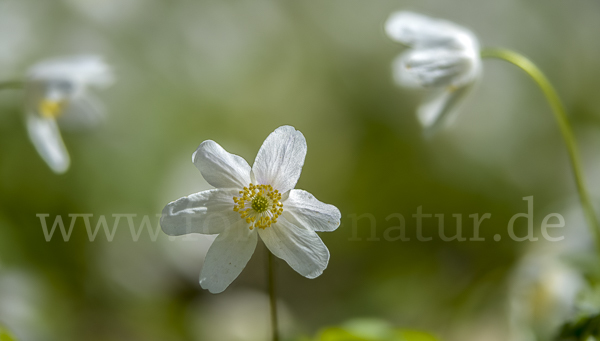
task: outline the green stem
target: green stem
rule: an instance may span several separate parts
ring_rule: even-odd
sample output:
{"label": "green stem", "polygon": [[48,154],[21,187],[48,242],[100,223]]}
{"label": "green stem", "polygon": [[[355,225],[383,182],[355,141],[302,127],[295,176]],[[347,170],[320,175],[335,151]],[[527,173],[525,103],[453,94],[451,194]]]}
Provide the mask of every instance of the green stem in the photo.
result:
{"label": "green stem", "polygon": [[10,81],[0,81],[0,90],[7,89],[18,89],[23,87],[23,82],[18,80],[14,80]]}
{"label": "green stem", "polygon": [[537,66],[527,58],[515,52],[502,49],[484,49],[481,53],[481,58],[494,58],[503,60],[512,64],[520,68],[528,74],[536,83],[540,88],[551,106],[555,118],[558,124],[568,152],[578,193],[585,216],[596,241],[596,248],[600,253],[600,226],[589,195],[586,189],[580,159],[576,142],[564,107],[552,84]]}
{"label": "green stem", "polygon": [[267,249],[268,257],[268,280],[270,304],[271,321],[272,337],[272,341],[279,341],[278,326],[277,306],[276,299],[275,284],[275,280],[274,271],[275,273],[274,265],[273,256],[271,252]]}

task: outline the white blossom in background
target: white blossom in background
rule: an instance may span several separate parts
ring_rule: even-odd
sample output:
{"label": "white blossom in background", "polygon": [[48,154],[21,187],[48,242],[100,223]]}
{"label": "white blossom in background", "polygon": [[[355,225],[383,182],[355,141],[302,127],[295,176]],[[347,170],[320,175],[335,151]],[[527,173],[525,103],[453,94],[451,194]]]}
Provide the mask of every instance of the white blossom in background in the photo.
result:
{"label": "white blossom in background", "polygon": [[[45,281],[34,273],[26,270],[22,270],[3,268],[0,264],[0,331],[4,328],[20,340],[29,340],[33,341],[48,340],[57,340],[52,336],[54,332],[51,328],[50,318],[44,314],[50,302]],[[51,311],[57,312],[56,308]],[[0,340],[4,340],[1,336]]]}
{"label": "white blossom in background", "polygon": [[320,275],[327,266],[330,252],[315,232],[334,231],[340,225],[341,213],[336,207],[320,202],[310,193],[294,188],[300,176],[307,150],[306,142],[302,133],[290,126],[284,126],[277,129],[267,137],[259,151],[252,168],[242,157],[227,152],[216,142],[210,140],[202,142],[191,159],[206,181],[216,188],[189,195],[168,204],[162,212],[161,227],[166,234],[176,236],[190,233],[219,234],[207,253],[200,277],[200,285],[214,294],[225,290],[241,272],[254,252],[259,236],[274,255],[284,260],[298,273],[308,278],[314,278]]}
{"label": "white blossom in background", "polygon": [[100,101],[88,91],[90,87],[108,87],[113,81],[113,75],[108,65],[98,56],[75,56],[45,61],[35,65],[29,70],[25,83],[25,107],[26,123],[29,136],[36,149],[42,158],[55,173],[63,173],[67,171],[70,165],[70,158],[61,136],[59,128],[76,129],[94,127],[103,117],[104,109]]}
{"label": "white blossom in background", "polygon": [[[269,341],[272,333],[269,322],[269,297],[265,293],[247,289],[232,289],[223,297],[202,297],[196,299],[189,305],[185,320],[194,340],[227,341]],[[295,334],[298,322],[284,301],[277,301],[280,337],[285,340],[291,340],[291,336]]]}
{"label": "white blossom in background", "polygon": [[433,131],[440,127],[454,111],[459,103],[479,77],[481,73],[481,63],[479,43],[475,35],[468,30],[451,22],[432,18],[412,12],[402,11],[391,14],[385,25],[386,34],[393,40],[410,47],[393,62],[393,76],[396,83],[409,88],[419,88],[428,90],[426,97],[418,109],[417,115],[420,122],[426,130]]}
{"label": "white blossom in background", "polygon": [[527,254],[518,264],[511,277],[509,284],[509,305],[508,309],[510,328],[510,339],[517,341],[530,341],[551,339],[557,335],[560,326],[575,316],[578,305],[578,297],[586,287],[585,277],[571,264],[553,250],[540,250],[534,249]]}

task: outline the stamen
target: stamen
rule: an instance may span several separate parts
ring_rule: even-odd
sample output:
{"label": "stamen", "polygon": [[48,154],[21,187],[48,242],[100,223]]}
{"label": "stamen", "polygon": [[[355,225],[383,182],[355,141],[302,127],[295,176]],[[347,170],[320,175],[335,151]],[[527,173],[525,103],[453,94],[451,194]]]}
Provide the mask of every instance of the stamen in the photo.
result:
{"label": "stamen", "polygon": [[[255,185],[251,183],[248,187],[244,187],[242,191],[239,191],[239,197],[233,197],[234,205],[233,210],[240,213],[240,217],[246,221],[249,225],[250,230],[256,227],[263,229],[269,227],[277,222],[277,218],[283,213],[283,205],[281,201],[281,194],[278,190],[274,190],[271,185]],[[248,202],[248,208],[245,207]]]}
{"label": "stamen", "polygon": [[42,117],[49,118],[56,118],[60,116],[63,112],[64,106],[64,101],[53,101],[44,99],[39,105],[38,109]]}

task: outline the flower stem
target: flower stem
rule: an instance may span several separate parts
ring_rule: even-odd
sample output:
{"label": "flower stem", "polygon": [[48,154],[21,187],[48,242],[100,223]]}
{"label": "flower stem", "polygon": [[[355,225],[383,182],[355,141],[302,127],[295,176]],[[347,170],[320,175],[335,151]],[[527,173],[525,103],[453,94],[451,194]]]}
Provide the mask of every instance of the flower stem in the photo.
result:
{"label": "flower stem", "polygon": [[267,249],[268,257],[268,286],[270,302],[271,325],[272,335],[272,341],[279,341],[278,326],[277,305],[276,301],[275,280],[275,273],[273,257],[272,253]]}
{"label": "flower stem", "polygon": [[7,89],[18,89],[23,87],[23,82],[18,80],[13,80],[9,81],[0,81],[0,90]]}
{"label": "flower stem", "polygon": [[564,141],[566,145],[578,193],[585,216],[596,242],[596,249],[600,253],[600,226],[589,195],[585,186],[584,178],[576,141],[564,107],[552,84],[537,66],[527,58],[513,51],[502,49],[485,49],[481,51],[481,58],[494,58],[506,61],[520,68],[528,74],[536,83],[540,88],[551,106],[555,118],[558,124]]}

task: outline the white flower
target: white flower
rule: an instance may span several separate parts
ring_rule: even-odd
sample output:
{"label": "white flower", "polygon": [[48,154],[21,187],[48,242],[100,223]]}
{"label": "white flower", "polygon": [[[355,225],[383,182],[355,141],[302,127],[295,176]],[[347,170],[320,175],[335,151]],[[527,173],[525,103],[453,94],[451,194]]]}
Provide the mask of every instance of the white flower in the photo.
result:
{"label": "white flower", "polygon": [[50,306],[49,285],[44,279],[35,273],[24,269],[18,269],[2,268],[0,265],[0,340],[5,340],[2,336],[3,327],[10,331],[19,340],[57,340],[50,335],[56,335],[57,331],[52,328],[49,318],[44,312],[50,309],[56,313],[64,313],[59,308]]}
{"label": "white flower", "polygon": [[341,215],[336,207],[320,202],[310,193],[294,188],[300,176],[307,150],[306,142],[302,133],[290,126],[284,126],[277,129],[267,137],[259,151],[252,168],[242,157],[227,152],[216,142],[210,140],[202,142],[191,159],[206,181],[216,188],[186,196],[168,204],[162,212],[161,225],[164,232],[170,235],[180,235],[189,233],[218,234],[206,256],[200,277],[200,285],[214,294],[224,291],[241,272],[254,252],[259,236],[274,255],[284,260],[298,273],[308,278],[315,278],[323,272],[329,262],[329,251],[315,232],[332,231],[339,227]]}
{"label": "white flower", "polygon": [[[257,319],[267,321],[270,313],[268,296],[264,292],[245,289],[230,290],[225,297],[211,298],[202,297],[189,305],[187,310],[185,323],[193,340],[228,341],[262,341],[269,340],[272,332],[269,323],[257,323]],[[292,340],[292,336],[297,329],[296,320],[284,301],[277,300],[280,338],[286,340]]]}
{"label": "white flower", "polygon": [[66,128],[79,128],[92,126],[99,122],[103,115],[103,108],[101,104],[88,90],[89,86],[106,87],[112,83],[113,77],[108,65],[98,56],[76,56],[41,62],[29,70],[25,84],[26,95],[25,100],[26,122],[29,136],[39,154],[54,172],[63,173],[69,168],[70,158],[62,139],[58,126]]}
{"label": "white flower", "polygon": [[411,48],[400,55],[393,63],[393,73],[395,81],[400,85],[413,88],[424,88],[429,90],[425,100],[418,110],[418,117],[421,124],[427,129],[434,130],[453,112],[457,105],[481,74],[481,62],[479,45],[476,37],[469,30],[447,21],[430,18],[416,13],[402,11],[393,13],[386,22],[385,29],[390,38]]}
{"label": "white flower", "polygon": [[549,250],[531,251],[518,263],[509,281],[509,307],[510,339],[518,341],[541,340],[548,340],[557,335],[558,327],[576,315],[579,296],[586,287],[586,281],[581,272],[562,258],[560,254],[556,254],[554,248]]}

